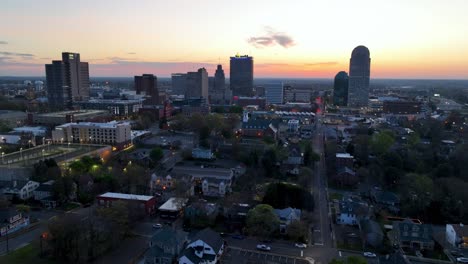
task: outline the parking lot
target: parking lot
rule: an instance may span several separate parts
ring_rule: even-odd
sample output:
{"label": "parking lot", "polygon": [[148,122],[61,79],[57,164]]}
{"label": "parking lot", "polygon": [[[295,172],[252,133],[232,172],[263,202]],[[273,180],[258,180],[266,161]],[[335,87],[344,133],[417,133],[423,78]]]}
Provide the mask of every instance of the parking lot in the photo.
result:
{"label": "parking lot", "polygon": [[228,247],[222,257],[220,263],[225,264],[231,263],[234,264],[254,264],[258,263],[269,264],[307,264],[310,263],[306,260],[301,258],[295,257],[276,254],[272,252],[265,252],[253,250],[248,250]]}

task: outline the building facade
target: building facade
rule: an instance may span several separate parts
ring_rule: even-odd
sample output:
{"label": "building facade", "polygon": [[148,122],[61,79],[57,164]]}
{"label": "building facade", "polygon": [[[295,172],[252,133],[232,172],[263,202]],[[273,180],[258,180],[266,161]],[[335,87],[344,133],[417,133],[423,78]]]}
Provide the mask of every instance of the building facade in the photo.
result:
{"label": "building facade", "polygon": [[147,215],[151,215],[155,212],[156,208],[156,198],[152,196],[138,195],[131,194],[117,193],[108,192],[103,194],[96,197],[97,203],[100,206],[111,207],[113,202],[121,201],[138,203],[139,204],[138,208],[141,208]]}
{"label": "building facade", "polygon": [[234,96],[252,96],[253,90],[253,57],[246,55],[241,56],[237,55],[230,58],[230,88]]}
{"label": "building facade", "polygon": [[152,74],[144,74],[141,76],[134,76],[134,81],[136,93],[140,95],[141,94],[145,94],[145,99],[144,104],[148,105],[152,105],[159,104],[159,92],[157,84],[157,77]]}
{"label": "building facade", "polygon": [[348,102],[348,91],[349,79],[348,75],[345,71],[341,71],[335,76],[334,80],[333,101],[334,105],[339,106],[347,106]]}
{"label": "building facade", "polygon": [[46,74],[47,90],[49,106],[54,109],[58,109],[71,108],[74,101],[88,100],[89,96],[89,66],[87,62],[81,62],[79,53],[62,52],[62,61],[54,61],[50,64],[45,64]]}
{"label": "building facade", "polygon": [[58,126],[52,131],[52,141],[59,143],[79,143],[112,145],[118,149],[122,149],[131,145],[131,127],[129,123],[125,122],[118,122],[115,121],[107,123],[93,123],[89,122],[73,123],[69,123]]}
{"label": "building facade", "polygon": [[175,74],[171,74],[172,88],[172,94],[180,95],[184,95],[185,94],[186,86],[186,82],[187,74],[183,73],[173,73]]}
{"label": "building facade", "polygon": [[270,83],[265,86],[265,91],[266,103],[270,105],[273,104],[277,105],[278,104],[283,104],[283,97],[284,93],[283,88],[283,83]]}
{"label": "building facade", "polygon": [[208,99],[208,74],[205,68],[201,68],[196,72],[188,72],[186,75],[185,99],[194,98],[203,98]]}
{"label": "building facade", "polygon": [[350,61],[349,74],[348,101],[348,106],[353,107],[360,108],[368,106],[369,96],[370,67],[371,62],[369,49],[364,46],[358,46],[353,50]]}
{"label": "building facade", "polygon": [[143,99],[119,100],[97,99],[92,99],[92,100],[76,102],[75,105],[81,109],[104,110],[108,110],[110,114],[117,116],[126,116],[139,113],[139,109],[143,107]]}

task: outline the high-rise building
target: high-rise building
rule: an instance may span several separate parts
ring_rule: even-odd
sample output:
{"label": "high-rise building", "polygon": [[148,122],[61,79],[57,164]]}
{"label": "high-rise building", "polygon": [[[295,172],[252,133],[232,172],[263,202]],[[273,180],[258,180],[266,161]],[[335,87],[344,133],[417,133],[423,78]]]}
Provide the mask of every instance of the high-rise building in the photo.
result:
{"label": "high-rise building", "polygon": [[348,91],[349,79],[348,74],[344,71],[339,71],[341,72],[337,73],[334,79],[333,101],[334,105],[339,106],[347,106],[348,102]]}
{"label": "high-rise building", "polygon": [[269,104],[283,104],[283,98],[284,94],[283,89],[283,83],[272,83],[265,85],[265,91],[266,103]]}
{"label": "high-rise building", "polygon": [[175,74],[171,74],[172,86],[172,94],[181,95],[185,95],[186,83],[187,74],[181,73],[173,73]]}
{"label": "high-rise building", "polygon": [[370,64],[371,62],[369,49],[364,46],[357,46],[352,52],[350,63],[349,77],[348,98],[348,106],[355,107],[367,107],[369,99],[369,92],[370,70]]}
{"label": "high-rise building", "polygon": [[185,97],[186,99],[193,98],[203,98],[207,99],[208,97],[208,74],[205,68],[201,68],[196,72],[188,72],[186,75],[186,80]]}
{"label": "high-rise building", "polygon": [[230,100],[230,92],[226,89],[225,78],[224,70],[222,69],[222,65],[217,65],[217,68],[215,72],[214,77],[210,77],[212,83],[209,85],[211,85],[209,93],[210,93],[210,103],[213,104],[224,104],[229,102]]}
{"label": "high-rise building", "polygon": [[144,74],[141,76],[134,76],[135,89],[137,94],[145,94],[145,99],[144,104],[147,105],[154,105],[159,104],[159,92],[157,84],[157,77],[152,74]]}
{"label": "high-rise building", "polygon": [[81,101],[89,99],[89,66],[87,62],[81,62],[79,53],[62,52],[62,61],[57,60],[45,65],[49,107],[53,109],[58,109],[71,108],[74,101]]}
{"label": "high-rise building", "polygon": [[245,55],[241,56],[237,55],[234,57],[230,57],[230,87],[234,96],[252,96],[253,90],[253,57]]}

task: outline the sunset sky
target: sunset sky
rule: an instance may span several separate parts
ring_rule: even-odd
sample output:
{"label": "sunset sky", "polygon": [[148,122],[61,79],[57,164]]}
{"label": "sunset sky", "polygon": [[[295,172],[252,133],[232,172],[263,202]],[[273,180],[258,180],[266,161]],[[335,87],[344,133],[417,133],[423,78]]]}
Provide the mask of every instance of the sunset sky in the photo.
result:
{"label": "sunset sky", "polygon": [[351,52],[355,46],[364,45],[369,48],[371,55],[371,78],[395,78],[468,79],[468,0],[310,0],[198,0],[147,0],[81,0],[77,1],[47,0],[0,0],[0,75],[45,76],[44,64],[54,59],[60,59],[62,51],[79,52],[82,60],[90,62],[90,76],[131,76],[149,72],[164,78],[175,72],[185,72],[204,67],[213,75],[216,64],[221,63],[229,76],[229,57],[239,53],[253,56],[255,77],[277,77],[332,78],[340,70],[348,71]]}

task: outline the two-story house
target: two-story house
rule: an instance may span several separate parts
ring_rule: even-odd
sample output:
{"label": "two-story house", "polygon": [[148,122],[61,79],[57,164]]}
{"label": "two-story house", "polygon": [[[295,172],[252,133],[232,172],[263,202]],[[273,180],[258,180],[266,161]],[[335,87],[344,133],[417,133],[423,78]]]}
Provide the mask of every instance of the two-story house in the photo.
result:
{"label": "two-story house", "polygon": [[368,219],[369,215],[370,209],[367,203],[361,201],[357,201],[349,199],[345,199],[340,202],[337,212],[336,210],[336,220],[337,224],[348,225],[358,225],[359,221],[363,219]]}
{"label": "two-story house", "polygon": [[394,222],[393,227],[393,233],[394,231],[393,240],[394,244],[398,244],[404,251],[421,250],[433,250],[435,243],[433,239],[433,230],[431,225],[425,224],[415,223],[409,220],[405,220],[400,222]]}
{"label": "two-story house", "polygon": [[224,241],[220,235],[212,230],[208,228],[200,231],[190,238],[188,244],[179,259],[179,264],[196,264],[200,263],[209,264],[213,264],[217,263],[223,253],[224,249]]}
{"label": "two-story house", "polygon": [[163,227],[162,229],[157,230],[151,238],[149,244],[149,250],[145,254],[145,264],[172,264],[177,258],[184,248],[184,244],[187,240],[187,233],[167,227]]}
{"label": "two-story house", "polygon": [[10,199],[17,198],[22,200],[26,200],[34,196],[34,190],[39,187],[40,184],[38,182],[27,180],[14,180],[12,181],[8,181],[0,183],[0,188],[1,188],[4,195]]}
{"label": "two-story house", "polygon": [[288,207],[289,208],[281,209],[274,209],[275,214],[277,215],[280,221],[280,231],[281,233],[285,233],[288,226],[290,224],[294,221],[300,221],[301,217],[301,210],[299,209]]}

